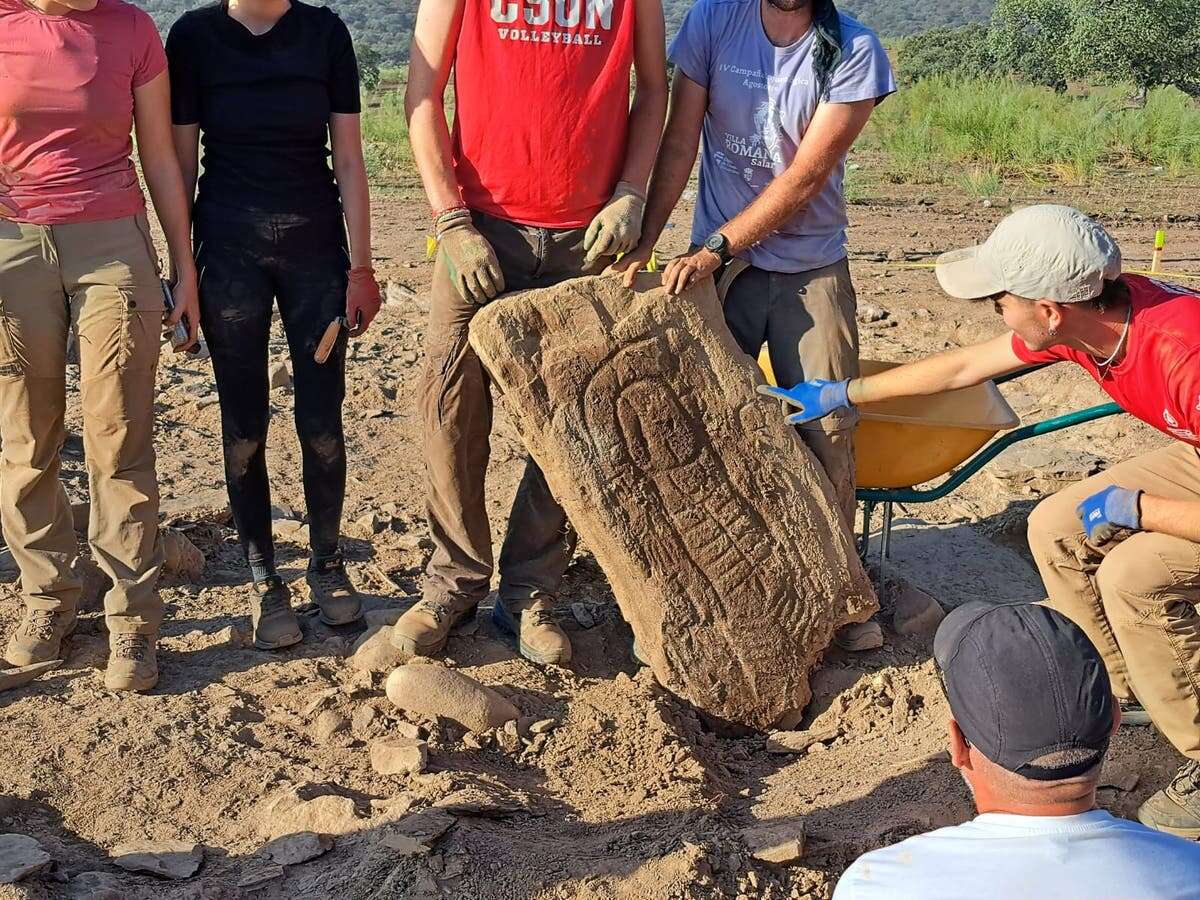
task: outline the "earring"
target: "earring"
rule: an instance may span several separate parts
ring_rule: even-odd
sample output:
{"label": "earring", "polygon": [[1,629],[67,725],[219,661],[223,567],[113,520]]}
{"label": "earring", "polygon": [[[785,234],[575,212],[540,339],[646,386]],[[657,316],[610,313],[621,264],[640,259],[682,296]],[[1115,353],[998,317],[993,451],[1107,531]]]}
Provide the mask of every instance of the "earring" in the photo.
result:
{"label": "earring", "polygon": [[1048,332],[1048,333],[1051,337],[1056,336],[1057,332],[1057,328],[1051,327]]}

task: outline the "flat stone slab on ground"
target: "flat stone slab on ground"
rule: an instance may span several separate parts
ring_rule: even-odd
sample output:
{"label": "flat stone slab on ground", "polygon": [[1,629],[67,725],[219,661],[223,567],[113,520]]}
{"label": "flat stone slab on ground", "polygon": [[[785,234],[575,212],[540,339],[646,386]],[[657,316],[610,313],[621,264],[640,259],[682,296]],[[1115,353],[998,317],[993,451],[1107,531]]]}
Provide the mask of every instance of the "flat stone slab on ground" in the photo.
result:
{"label": "flat stone slab on ground", "polygon": [[632,291],[611,275],[574,279],[555,287],[509,295],[476,315],[470,340],[501,392],[505,407],[559,502],[604,569],[621,608],[660,683],[719,721],[766,729],[810,700],[809,671],[842,623],[865,620],[878,605],[833,501],[832,489],[815,459],[785,422],[779,404],[755,395],[762,375],[731,338],[710,279],[678,297],[667,298],[656,276],[643,276]]}
{"label": "flat stone slab on ground", "polygon": [[198,844],[181,841],[161,841],[124,844],[114,848],[111,855],[115,865],[128,871],[147,873],[174,880],[186,879],[195,874],[203,860],[203,850]]}
{"label": "flat stone slab on ground", "polygon": [[36,839],[22,834],[9,833],[0,835],[0,884],[14,884],[49,867],[53,862],[52,858]]}

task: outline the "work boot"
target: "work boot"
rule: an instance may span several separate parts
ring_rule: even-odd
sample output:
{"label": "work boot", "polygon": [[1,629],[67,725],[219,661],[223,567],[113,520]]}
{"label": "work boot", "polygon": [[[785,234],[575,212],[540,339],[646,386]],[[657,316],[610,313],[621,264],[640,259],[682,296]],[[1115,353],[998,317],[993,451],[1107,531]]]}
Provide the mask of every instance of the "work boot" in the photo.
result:
{"label": "work boot", "polygon": [[844,626],[835,633],[834,642],[838,647],[849,652],[863,652],[880,648],[884,645],[884,641],[881,626],[874,619],[863,623],[851,623]]}
{"label": "work boot", "polygon": [[299,643],[304,637],[290,602],[290,591],[278,575],[273,575],[252,584],[253,595],[251,602],[251,616],[254,646],[259,649],[267,650],[280,649]]}
{"label": "work boot", "polygon": [[24,616],[10,640],[4,657],[11,665],[19,667],[63,658],[61,652],[62,641],[73,631],[76,621],[75,610],[32,610],[27,608]]}
{"label": "work boot", "polygon": [[318,605],[320,621],[331,626],[342,626],[358,621],[362,616],[360,596],[351,581],[345,568],[343,559],[340,553],[328,559],[310,561],[306,576],[310,599]]}
{"label": "work boot", "polygon": [[1155,829],[1191,839],[1200,839],[1200,760],[1189,760],[1178,772],[1170,784],[1147,799],[1139,808],[1137,816],[1140,822]]}
{"label": "work boot", "polygon": [[[493,614],[493,620],[498,627],[518,637],[519,650],[522,656],[536,663],[554,665],[564,665],[570,660],[572,648],[568,637],[558,625],[553,615],[553,598],[544,594],[536,594],[525,602],[497,600]],[[509,608],[510,603],[520,618],[518,622]]]}
{"label": "work boot", "polygon": [[403,614],[392,630],[391,641],[394,647],[409,656],[432,656],[442,651],[448,640],[450,632],[457,623],[474,614],[477,608],[477,602],[466,603],[445,599],[422,599]]}
{"label": "work boot", "polygon": [[1152,726],[1152,720],[1149,714],[1137,700],[1120,700],[1121,726]]}
{"label": "work boot", "polygon": [[151,690],[158,682],[158,671],[156,655],[156,638],[151,635],[132,633],[110,634],[110,654],[104,680],[106,688],[113,691],[128,691],[139,692]]}

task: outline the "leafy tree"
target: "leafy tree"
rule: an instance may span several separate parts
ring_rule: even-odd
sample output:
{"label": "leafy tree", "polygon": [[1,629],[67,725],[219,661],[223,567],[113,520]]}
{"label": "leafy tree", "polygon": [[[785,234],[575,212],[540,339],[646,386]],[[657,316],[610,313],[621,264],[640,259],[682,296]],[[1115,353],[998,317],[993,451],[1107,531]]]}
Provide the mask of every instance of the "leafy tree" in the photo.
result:
{"label": "leafy tree", "polygon": [[998,0],[993,16],[990,42],[997,72],[1010,74],[1036,84],[1042,84],[1064,91],[1071,68],[1069,49],[1074,28],[1074,18],[1079,0]]}
{"label": "leafy tree", "polygon": [[910,83],[921,79],[939,75],[967,77],[981,77],[990,73],[995,65],[988,29],[980,24],[971,24],[955,28],[936,28],[903,39],[898,46],[896,56],[898,73],[903,80]]}
{"label": "leafy tree", "polygon": [[361,43],[355,43],[355,54],[357,58],[361,86],[369,91],[375,90],[378,86],[381,76],[382,55],[369,44]]}
{"label": "leafy tree", "polygon": [[1081,77],[1097,77],[1134,83],[1143,99],[1150,88],[1161,85],[1174,85],[1193,95],[1200,95],[1200,16],[1191,0],[1084,0],[1078,3],[1078,12],[1071,44],[1074,75]]}

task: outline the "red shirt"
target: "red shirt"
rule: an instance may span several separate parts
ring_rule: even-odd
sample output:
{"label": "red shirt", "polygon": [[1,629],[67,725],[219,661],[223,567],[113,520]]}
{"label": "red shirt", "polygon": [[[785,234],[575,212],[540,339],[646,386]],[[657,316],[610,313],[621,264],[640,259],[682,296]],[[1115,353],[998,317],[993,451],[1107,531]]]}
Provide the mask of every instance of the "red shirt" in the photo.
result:
{"label": "red shirt", "polygon": [[1125,354],[1120,363],[1101,373],[1096,360],[1088,353],[1060,345],[1041,352],[1032,352],[1015,333],[1012,338],[1012,349],[1021,360],[1031,363],[1070,360],[1082,366],[1111,398],[1125,410],[1158,430],[1196,446],[1200,446],[1200,295],[1186,288],[1141,276],[1123,275],[1131,293],[1132,311]]}
{"label": "red shirt", "polygon": [[467,0],[455,58],[456,109],[452,151],[463,200],[472,208],[513,222],[545,228],[573,228],[587,225],[612,194],[623,167],[627,139],[634,38],[634,0]]}
{"label": "red shirt", "polygon": [[38,12],[19,0],[0,0],[0,199],[17,210],[16,221],[43,225],[120,219],[142,211],[146,207],[132,160],[133,92],[165,71],[166,59],[159,36],[150,15],[122,0],[100,0],[95,9],[54,16]]}

